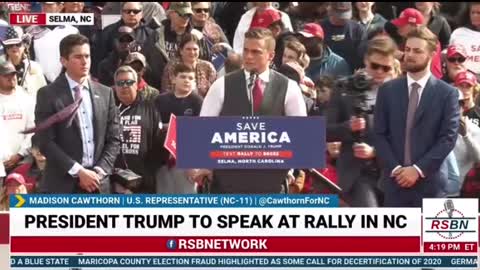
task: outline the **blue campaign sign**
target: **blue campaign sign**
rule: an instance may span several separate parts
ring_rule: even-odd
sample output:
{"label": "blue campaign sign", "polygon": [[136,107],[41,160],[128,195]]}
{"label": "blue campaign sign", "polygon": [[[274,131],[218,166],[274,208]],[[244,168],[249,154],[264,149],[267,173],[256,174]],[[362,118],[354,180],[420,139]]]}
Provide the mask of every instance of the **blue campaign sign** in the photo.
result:
{"label": "blue campaign sign", "polygon": [[247,116],[243,117],[177,117],[177,168],[234,169],[279,169],[302,168],[321,168],[325,166],[325,122],[324,117],[256,117]]}

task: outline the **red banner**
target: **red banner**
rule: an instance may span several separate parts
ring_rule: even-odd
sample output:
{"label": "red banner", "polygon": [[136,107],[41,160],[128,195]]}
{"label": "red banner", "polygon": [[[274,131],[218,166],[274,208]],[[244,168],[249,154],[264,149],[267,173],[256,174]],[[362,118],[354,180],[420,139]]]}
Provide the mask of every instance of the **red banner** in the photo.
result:
{"label": "red banner", "polygon": [[43,253],[72,252],[113,253],[117,252],[126,253],[187,252],[209,253],[214,252],[228,253],[241,252],[264,253],[276,252],[281,253],[304,253],[308,252],[317,253],[339,252],[358,253],[368,252],[377,253],[399,252],[406,253],[420,253],[420,237],[414,237],[231,237],[227,238],[223,237],[136,237],[132,236],[104,237],[22,237],[14,236],[11,242],[11,251],[17,253]]}
{"label": "red banner", "polygon": [[174,114],[171,114],[167,133],[165,141],[164,146],[176,160],[176,156],[177,150],[176,152],[177,146],[176,148],[177,137],[176,130],[177,132],[176,117]]}
{"label": "red banner", "polygon": [[0,213],[0,244],[9,244],[9,214],[7,213]]}

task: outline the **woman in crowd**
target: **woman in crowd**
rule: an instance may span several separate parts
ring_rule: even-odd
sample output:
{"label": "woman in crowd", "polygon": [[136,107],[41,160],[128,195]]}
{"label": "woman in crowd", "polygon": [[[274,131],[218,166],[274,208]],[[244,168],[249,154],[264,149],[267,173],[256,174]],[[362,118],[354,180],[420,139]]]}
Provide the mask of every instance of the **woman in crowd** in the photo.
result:
{"label": "woman in crowd", "polygon": [[475,75],[468,71],[463,71],[458,73],[455,79],[455,86],[462,92],[463,96],[463,114],[469,118],[475,125],[480,126],[480,111],[479,107],[475,104],[475,100],[478,95],[478,83]]}
{"label": "woman in crowd", "polygon": [[[480,127],[474,123],[474,119],[468,117],[469,112],[472,113],[475,106],[473,102],[475,93],[474,93],[477,82],[475,75],[466,70],[458,73],[455,79],[455,85],[459,90],[459,103],[462,116],[460,122],[460,126],[457,139],[454,150],[454,154],[458,168],[458,180],[456,181],[449,178],[449,181],[447,185],[447,192],[450,197],[456,197],[460,195],[460,190],[467,174],[474,166],[476,163],[480,162],[480,146],[479,142],[480,138]],[[474,175],[476,170],[471,170]]]}
{"label": "woman in crowd", "polygon": [[368,33],[369,33],[377,29],[383,29],[384,26],[387,20],[383,16],[379,14],[374,12],[375,6],[375,2],[355,2],[353,11],[353,15],[354,19],[358,21],[362,25],[364,26]]}
{"label": "woman in crowd", "polygon": [[10,202],[9,198],[11,194],[27,194],[26,182],[22,176],[16,173],[13,173],[8,175],[4,181],[4,185],[3,186],[0,190],[0,211],[8,211],[9,209]]}
{"label": "woman in crowd", "polygon": [[198,94],[204,97],[212,84],[216,78],[216,72],[214,67],[211,62],[199,59],[199,45],[197,37],[191,34],[185,34],[179,44],[177,59],[171,61],[166,65],[162,80],[162,92],[167,91],[174,91],[173,83],[175,79],[174,72],[174,68],[178,63],[182,63],[192,68],[195,72],[195,78]]}
{"label": "woman in crowd", "polygon": [[449,43],[451,32],[451,28],[447,20],[443,16],[439,14],[440,10],[440,2],[415,2],[415,6],[422,14],[424,18],[424,23],[438,38],[442,49],[446,48]]}
{"label": "woman in crowd", "polygon": [[28,52],[28,43],[27,38],[25,41],[21,39],[16,31],[12,28],[7,28],[6,39],[2,42],[6,53],[6,60],[10,61],[15,67],[17,71],[17,77],[18,85],[22,87],[29,95],[35,97],[38,89],[46,85],[46,81],[41,66],[36,62],[29,59]]}
{"label": "woman in crowd", "polygon": [[14,173],[18,173],[24,178],[27,185],[27,189],[28,193],[35,193],[39,182],[43,174],[46,164],[46,159],[44,155],[40,151],[37,147],[32,147],[31,153],[31,157],[28,158],[28,161],[23,163],[13,170]]}
{"label": "woman in crowd", "polygon": [[459,44],[452,44],[448,46],[445,57],[444,56],[443,66],[444,72],[443,70],[444,75],[441,79],[445,82],[451,84],[454,82],[457,75],[459,73],[466,70],[465,63],[467,56],[466,50],[463,45]]}
{"label": "woman in crowd", "polygon": [[194,28],[200,31],[204,34],[204,38],[208,38],[206,39],[213,45],[222,42],[228,43],[228,40],[220,26],[214,22],[213,18],[210,17],[211,6],[211,2],[192,2],[192,7],[193,13],[191,22]]}
{"label": "woman in crowd", "polygon": [[478,61],[480,54],[480,47],[479,43],[480,37],[480,2],[468,2],[468,8],[465,15],[461,17],[461,27],[457,28],[451,35],[450,44],[462,44],[466,50],[466,54],[470,57],[466,58],[465,67],[478,75],[480,72],[480,61]]}

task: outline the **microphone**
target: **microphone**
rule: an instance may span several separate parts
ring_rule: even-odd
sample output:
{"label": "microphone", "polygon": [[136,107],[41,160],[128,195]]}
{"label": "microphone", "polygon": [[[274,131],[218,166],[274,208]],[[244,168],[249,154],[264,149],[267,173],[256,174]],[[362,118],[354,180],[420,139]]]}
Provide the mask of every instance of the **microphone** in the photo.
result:
{"label": "microphone", "polygon": [[258,74],[256,70],[251,70],[253,71],[250,71],[249,83],[248,87],[250,98],[251,112],[251,116],[254,116],[254,110],[253,93],[253,88],[255,84],[255,82],[258,76]]}
{"label": "microphone", "polygon": [[[444,202],[444,208],[447,213],[449,218],[452,218],[453,212],[455,208],[454,207],[453,201],[450,199],[449,199]],[[453,236],[452,235],[451,231],[450,233],[449,231],[449,237]]]}
{"label": "microphone", "polygon": [[453,201],[450,199],[449,199],[444,202],[444,208],[447,213],[450,219],[451,217],[452,219],[452,215],[455,208],[454,207]]}

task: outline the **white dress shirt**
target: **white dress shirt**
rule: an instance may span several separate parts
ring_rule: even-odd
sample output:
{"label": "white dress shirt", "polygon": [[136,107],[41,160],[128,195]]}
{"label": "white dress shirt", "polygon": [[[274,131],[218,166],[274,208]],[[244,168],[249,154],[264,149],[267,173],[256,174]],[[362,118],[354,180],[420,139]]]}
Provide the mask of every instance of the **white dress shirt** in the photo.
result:
{"label": "white dress shirt", "polygon": [[[412,90],[412,83],[416,83],[421,86],[418,90],[418,99],[417,108],[420,103],[421,97],[422,99],[422,94],[431,75],[431,72],[427,72],[423,77],[418,80],[414,80],[407,72],[407,80],[409,97]],[[418,171],[419,175],[423,178],[425,178],[425,177],[422,171],[418,166],[414,164],[413,167]],[[403,167],[399,165],[392,170],[392,176],[396,170]]]}
{"label": "white dress shirt", "polygon": [[[93,117],[93,107],[90,93],[89,88],[88,80],[86,80],[81,85],[82,89],[81,95],[83,99],[81,104],[77,112],[77,115],[79,122],[82,140],[83,152],[82,160],[82,164],[75,163],[69,171],[69,174],[73,176],[77,175],[79,170],[83,167],[92,167],[94,164],[94,154],[95,144],[94,140]],[[79,85],[79,83],[70,78],[67,73],[65,73],[70,89],[73,99],[75,94],[73,89]]]}
{"label": "white dress shirt", "polygon": [[420,102],[422,95],[424,89],[431,75],[431,72],[428,72],[426,75],[418,80],[414,80],[407,72],[407,80],[409,96],[410,98],[410,94],[412,89],[412,84],[416,82],[416,83],[420,85],[420,87],[418,90],[418,102],[417,107],[420,103]]}
{"label": "white dress shirt", "polygon": [[[224,95],[225,77],[221,77],[214,82],[207,93],[201,109],[200,116],[219,116],[223,106],[224,100]],[[306,105],[302,95],[301,89],[297,83],[289,79],[285,100],[285,112],[286,116],[307,116]],[[270,76],[270,70],[268,69],[259,75],[260,80],[261,79],[265,86],[269,82]],[[244,69],[247,87],[245,89],[250,100],[250,92],[248,89],[250,73]],[[263,90],[267,89],[263,86]]]}

